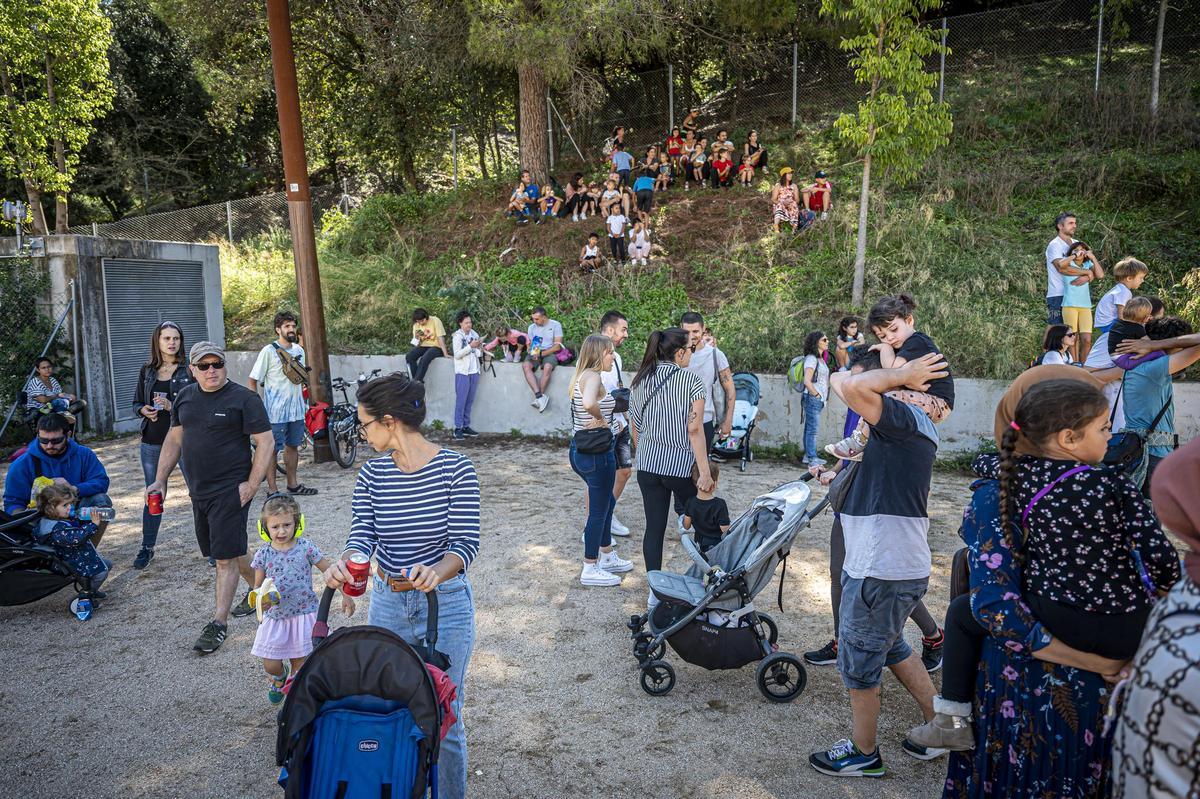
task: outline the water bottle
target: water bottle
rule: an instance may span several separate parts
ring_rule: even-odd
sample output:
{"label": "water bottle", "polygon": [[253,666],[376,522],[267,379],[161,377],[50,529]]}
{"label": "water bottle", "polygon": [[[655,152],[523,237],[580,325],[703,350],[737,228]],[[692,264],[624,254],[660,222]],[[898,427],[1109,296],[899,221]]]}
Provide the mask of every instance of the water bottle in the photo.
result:
{"label": "water bottle", "polygon": [[72,601],[71,606],[72,611],[80,621],[87,621],[91,616],[93,611],[93,607],[91,599],[86,597],[81,597]]}
{"label": "water bottle", "polygon": [[115,509],[108,507],[93,507],[76,507],[73,512],[74,517],[83,521],[90,521],[95,523],[99,523],[113,520],[115,517]]}

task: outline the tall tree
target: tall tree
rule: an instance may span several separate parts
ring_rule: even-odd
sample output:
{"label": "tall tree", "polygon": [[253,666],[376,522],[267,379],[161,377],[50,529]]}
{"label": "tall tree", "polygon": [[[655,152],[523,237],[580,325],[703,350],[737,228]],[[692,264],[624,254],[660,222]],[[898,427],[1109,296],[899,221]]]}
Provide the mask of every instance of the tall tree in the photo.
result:
{"label": "tall tree", "polygon": [[1150,107],[1150,114],[1152,131],[1156,131],[1158,120],[1159,98],[1161,70],[1161,62],[1165,22],[1167,11],[1167,0],[1160,0],[1158,10],[1152,68]]}
{"label": "tall tree", "polygon": [[79,154],[87,143],[96,119],[110,106],[114,90],[108,77],[108,49],[112,41],[111,25],[99,7],[99,0],[6,0],[0,4],[0,91],[4,95],[0,114],[0,167],[21,177],[28,196],[35,234],[49,233],[41,200],[46,193],[55,194],[55,232],[66,233],[68,225],[67,200],[79,161]]}
{"label": "tall tree", "polygon": [[853,304],[862,304],[864,287],[870,181],[874,165],[901,182],[913,178],[933,151],[947,143],[953,124],[948,106],[934,100],[932,91],[939,76],[925,71],[924,58],[943,50],[937,31],[918,22],[921,13],[940,7],[942,0],[822,0],[822,15],[847,21],[857,33],[842,39],[839,47],[852,53],[850,61],[857,82],[870,87],[866,98],[859,102],[856,113],[843,113],[834,124],[841,138],[861,155],[863,163],[852,296]]}

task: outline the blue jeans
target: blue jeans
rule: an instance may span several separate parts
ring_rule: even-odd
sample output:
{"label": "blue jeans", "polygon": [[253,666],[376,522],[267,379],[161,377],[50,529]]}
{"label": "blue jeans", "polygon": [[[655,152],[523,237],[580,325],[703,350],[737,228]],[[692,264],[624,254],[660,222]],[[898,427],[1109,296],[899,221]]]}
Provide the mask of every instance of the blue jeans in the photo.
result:
{"label": "blue jeans", "polygon": [[1062,311],[1063,305],[1063,295],[1053,297],[1046,297],[1047,315],[1047,325],[1063,324],[1064,322]]}
{"label": "blue jeans", "polygon": [[[161,445],[140,443],[140,457],[145,483],[147,487],[155,481],[161,449]],[[151,549],[155,547],[162,520],[162,515],[152,515],[144,502],[142,524],[143,529],[142,540],[142,548]],[[183,473],[182,460],[178,466]]]}
{"label": "blue jeans", "polygon": [[[472,589],[465,575],[458,575],[438,585],[438,637],[436,648],[450,658],[449,676],[458,690],[452,705],[457,720],[441,744],[438,769],[439,781],[439,796],[443,799],[462,799],[466,796],[467,776],[467,742],[462,710],[465,694],[464,680],[475,640],[475,612]],[[417,645],[425,637],[428,607],[426,598],[420,591],[394,592],[378,577],[373,577],[367,623],[390,630],[412,645]]]}
{"label": "blue jeans", "polygon": [[820,416],[825,404],[818,396],[813,396],[806,391],[803,396],[804,428],[803,438],[805,453],[805,464],[811,464],[820,460],[817,451],[817,438]]}
{"label": "blue jeans", "polygon": [[593,560],[599,558],[599,548],[612,546],[611,525],[616,500],[613,495],[616,473],[615,446],[610,446],[606,452],[593,454],[577,452],[573,437],[569,449],[569,458],[572,468],[586,483],[588,495],[588,514],[584,529],[585,547],[584,559]]}
{"label": "blue jeans", "polygon": [[479,373],[469,375],[455,374],[455,389],[456,395],[454,428],[459,429],[470,427],[470,415],[480,377]]}

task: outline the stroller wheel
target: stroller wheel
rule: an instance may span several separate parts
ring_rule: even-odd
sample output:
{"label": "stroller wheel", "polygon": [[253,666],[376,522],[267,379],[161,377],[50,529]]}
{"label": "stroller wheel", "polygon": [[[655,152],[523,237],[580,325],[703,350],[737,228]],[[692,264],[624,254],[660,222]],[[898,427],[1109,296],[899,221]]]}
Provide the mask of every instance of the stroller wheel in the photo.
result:
{"label": "stroller wheel", "polygon": [[742,459],[739,467],[741,472],[745,472],[747,468],[748,460]]}
{"label": "stroller wheel", "polygon": [[773,645],[777,642],[778,636],[778,629],[774,619],[765,613],[759,612],[758,616],[760,620],[768,629],[768,643]]}
{"label": "stroller wheel", "polygon": [[673,689],[676,679],[674,669],[669,663],[659,660],[653,660],[642,667],[640,682],[644,691],[653,696],[661,696],[667,694]]}
{"label": "stroller wheel", "polygon": [[790,702],[802,693],[807,683],[807,672],[800,660],[794,655],[784,652],[775,652],[761,661],[756,674],[759,690],[768,700],[778,703]]}
{"label": "stroller wheel", "polygon": [[647,648],[654,636],[649,633],[643,632],[636,636],[634,648],[634,653],[640,662],[654,661],[659,660],[664,656],[666,647],[665,642],[661,642],[654,650],[650,651]]}

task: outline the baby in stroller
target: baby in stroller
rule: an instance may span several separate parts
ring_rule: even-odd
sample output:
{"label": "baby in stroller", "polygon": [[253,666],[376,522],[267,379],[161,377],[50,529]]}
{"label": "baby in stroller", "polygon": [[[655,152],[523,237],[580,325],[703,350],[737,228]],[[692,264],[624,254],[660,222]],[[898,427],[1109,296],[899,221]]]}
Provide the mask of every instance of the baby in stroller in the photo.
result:
{"label": "baby in stroller", "polygon": [[[34,536],[38,543],[47,544],[53,547],[56,553],[78,576],[86,594],[93,598],[102,598],[106,595],[98,590],[109,574],[111,563],[100,556],[91,539],[97,532],[97,525],[92,521],[77,518],[75,508],[78,496],[74,487],[53,483],[42,488],[37,497],[37,507],[42,516]],[[85,620],[90,614],[90,604],[86,614],[79,617]],[[78,615],[82,611],[73,604],[73,609]]]}

